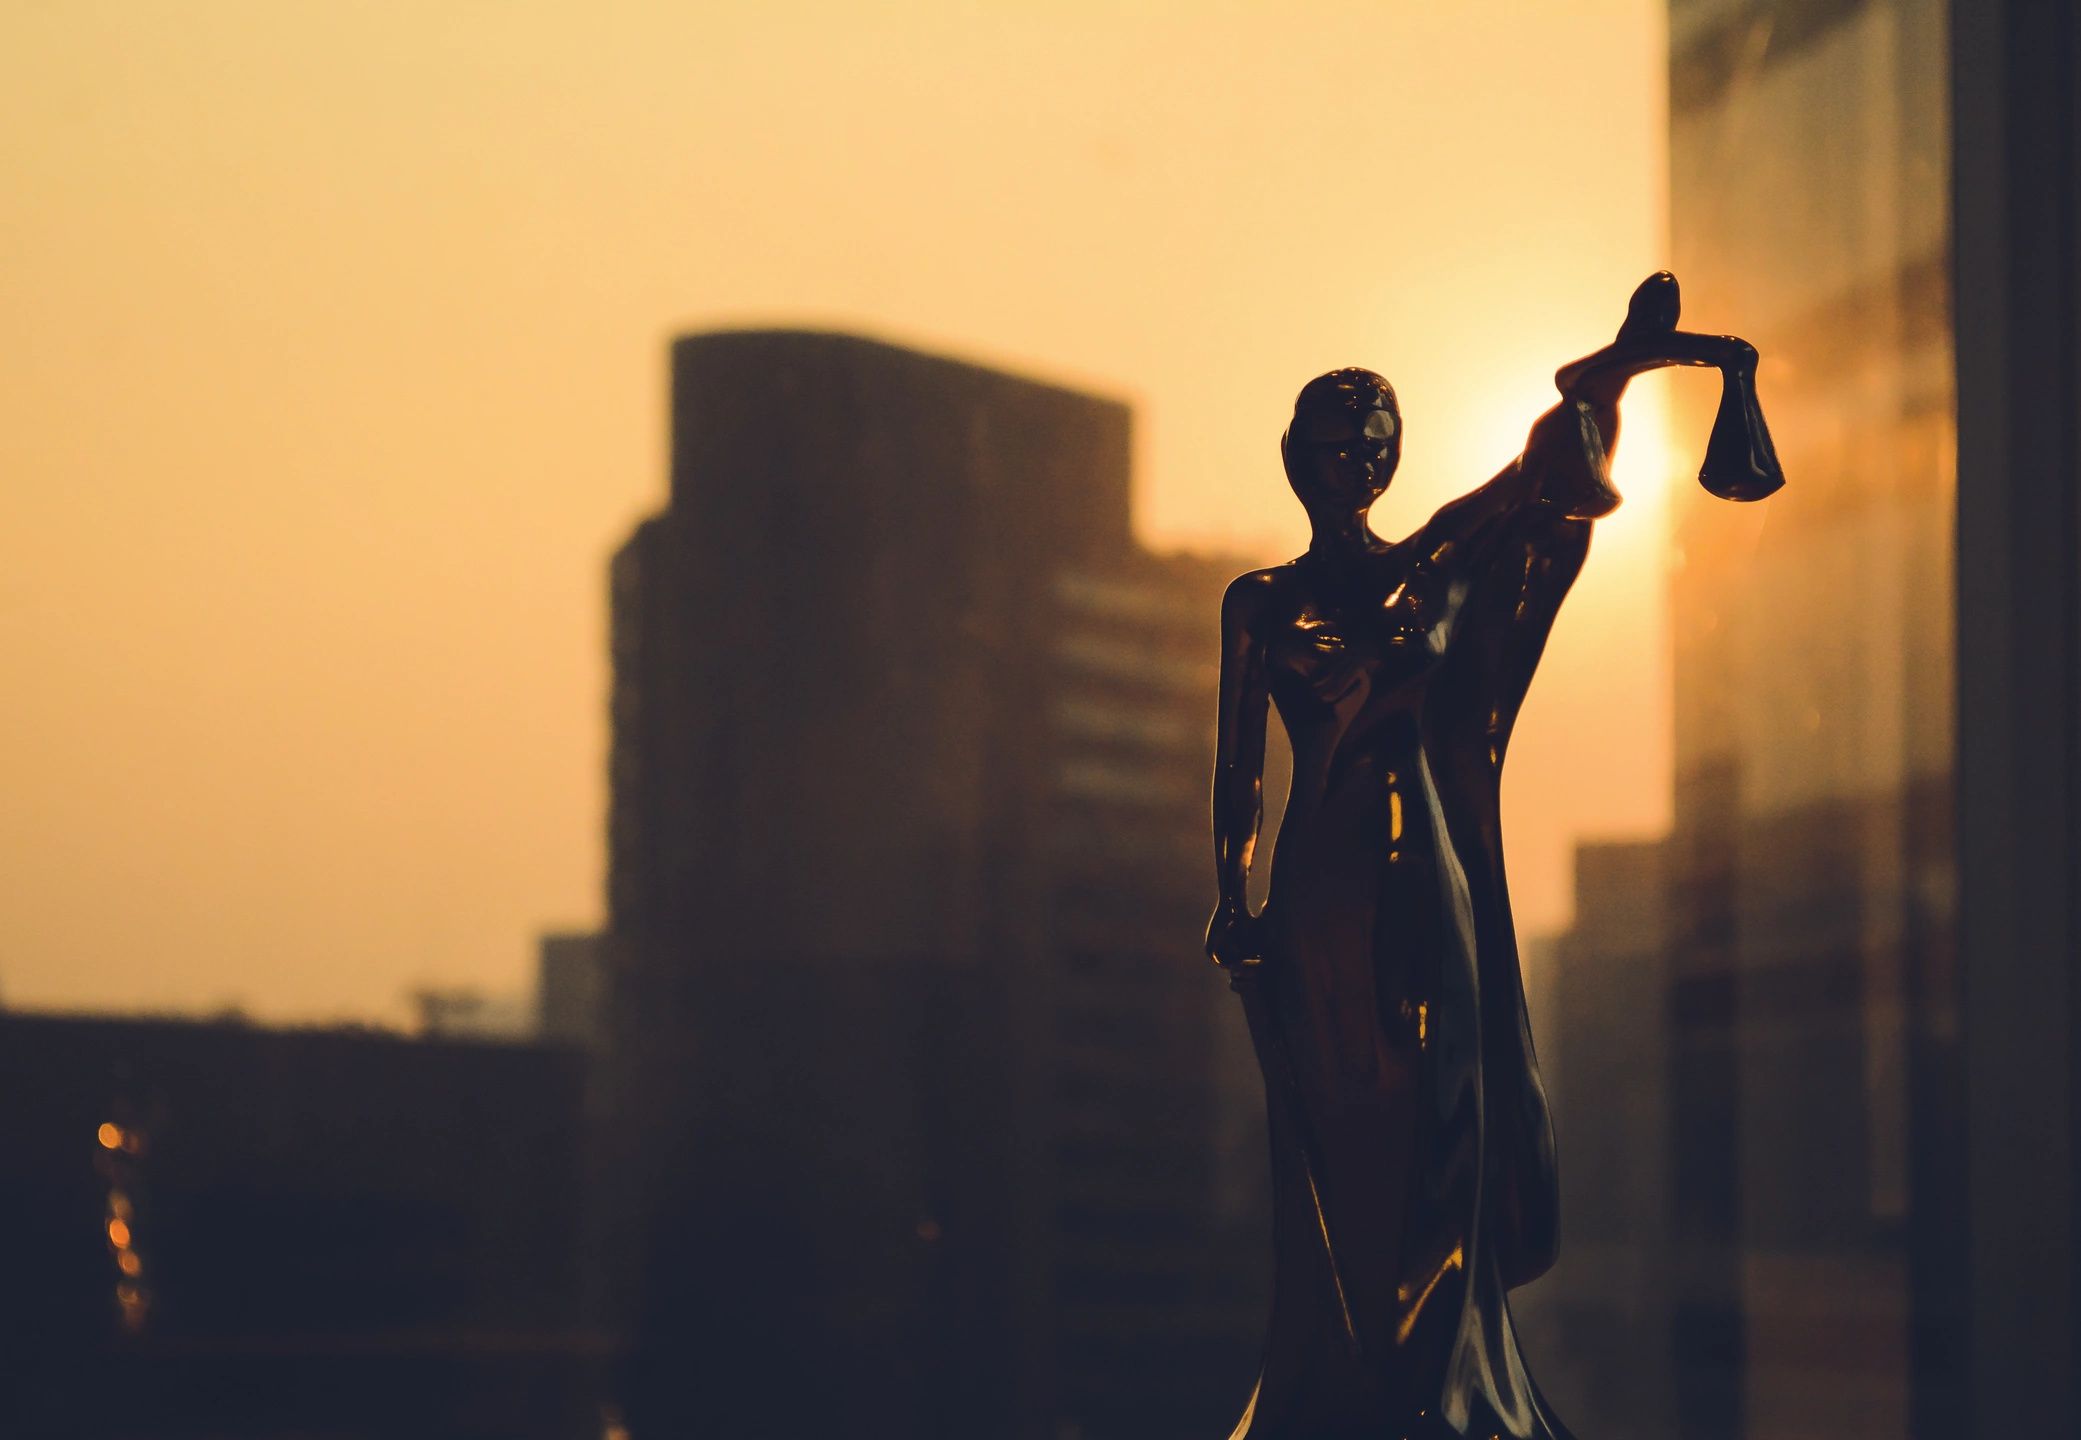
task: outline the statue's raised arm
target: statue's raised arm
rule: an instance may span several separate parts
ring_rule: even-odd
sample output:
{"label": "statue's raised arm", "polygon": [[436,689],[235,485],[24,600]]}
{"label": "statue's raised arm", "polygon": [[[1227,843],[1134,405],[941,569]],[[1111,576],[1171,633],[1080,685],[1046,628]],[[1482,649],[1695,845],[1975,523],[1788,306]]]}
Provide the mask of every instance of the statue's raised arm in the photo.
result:
{"label": "statue's raised arm", "polygon": [[1739,337],[1677,330],[1681,296],[1675,276],[1663,270],[1645,280],[1633,294],[1627,318],[1613,343],[1560,369],[1554,379],[1563,396],[1589,404],[1602,425],[1608,411],[1611,427],[1606,443],[1616,434],[1616,404],[1632,377],[1650,370],[1680,365],[1717,368],[1722,374],[1722,398],[1699,477],[1703,487],[1719,498],[1741,501],[1762,499],[1783,486],[1783,475],[1755,392],[1757,350]]}
{"label": "statue's raised arm", "polygon": [[1418,550],[1442,559],[1510,515],[1536,504],[1542,519],[1587,522],[1611,513],[1621,501],[1610,481],[1609,464],[1620,430],[1619,403],[1632,377],[1669,366],[1708,366],[1722,372],[1722,398],[1699,477],[1705,489],[1720,498],[1743,501],[1765,498],[1783,485],[1782,473],[1755,393],[1757,351],[1740,337],[1679,330],[1680,294],[1676,278],[1665,270],[1647,278],[1634,292],[1626,319],[1612,343],[1561,368],[1554,377],[1561,401],[1536,421],[1522,454],[1487,484],[1443,507],[1419,533]]}

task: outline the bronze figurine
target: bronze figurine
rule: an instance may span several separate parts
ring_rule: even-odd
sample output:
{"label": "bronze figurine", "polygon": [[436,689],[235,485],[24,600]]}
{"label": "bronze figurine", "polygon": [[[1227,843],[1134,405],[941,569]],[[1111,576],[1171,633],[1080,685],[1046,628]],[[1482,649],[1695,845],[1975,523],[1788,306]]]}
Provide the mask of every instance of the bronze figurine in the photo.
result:
{"label": "bronze figurine", "polygon": [[[1664,271],[1640,285],[1615,342],[1557,373],[1561,402],[1536,421],[1520,458],[1399,543],[1378,540],[1366,520],[1401,457],[1402,420],[1392,386],[1366,369],[1334,370],[1303,387],[1282,446],[1287,476],[1313,524],[1305,555],[1234,580],[1224,598],[1214,832],[1220,899],[1205,942],[1242,997],[1266,1086],[1274,1165],[1275,1289],[1258,1383],[1233,1440],[1392,1440],[1421,1436],[1569,1440],[1526,1371],[1512,1327],[1507,1293],[1546,1272],[1557,1254],[1557,1182],[1551,1122],[1531,1038],[1507,893],[1499,821],[1499,780],[1512,727],[1559,607],[1586,557],[1592,523],[1620,503],[1607,472],[1623,390],[1634,374],[1672,364],[1718,367],[1724,391],[1700,480],[1713,494],[1742,501],[1765,497],[1784,483],[1755,395],[1756,350],[1741,339],[1678,331],[1678,284]],[[1267,702],[1276,704],[1293,746],[1293,777],[1263,913],[1251,915],[1245,890],[1259,828]]]}

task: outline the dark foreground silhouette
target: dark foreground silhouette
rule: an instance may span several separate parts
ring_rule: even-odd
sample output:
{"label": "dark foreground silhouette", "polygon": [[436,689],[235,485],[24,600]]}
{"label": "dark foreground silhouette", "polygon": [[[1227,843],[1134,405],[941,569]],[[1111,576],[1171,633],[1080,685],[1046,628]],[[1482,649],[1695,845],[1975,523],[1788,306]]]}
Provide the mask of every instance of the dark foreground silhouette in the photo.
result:
{"label": "dark foreground silhouette", "polygon": [[[1546,1272],[1557,1254],[1557,1182],[1551,1122],[1531,1039],[1506,884],[1499,820],[1499,781],[1512,728],[1558,610],[1586,557],[1593,523],[1620,503],[1608,479],[1621,395],[1633,375],[1672,364],[1720,368],[1724,392],[1700,481],[1723,499],[1760,499],[1783,483],[1754,392],[1756,351],[1741,339],[1677,331],[1677,282],[1664,272],[1641,285],[1615,342],[1558,372],[1561,402],[1536,421],[1521,457],[1398,543],[1379,541],[1366,522],[1401,458],[1402,420],[1392,386],[1366,369],[1335,370],[1304,387],[1282,445],[1287,476],[1314,527],[1305,555],[1237,578],[1226,593],[1213,827],[1221,896],[1206,942],[1242,996],[1267,1090],[1274,1172],[1276,1280],[1261,1375],[1234,1440],[1387,1440],[1424,1435],[1569,1440],[1522,1364],[1507,1293]],[[1267,704],[1275,704],[1293,746],[1293,778],[1263,913],[1252,916],[1244,895],[1259,827]]]}

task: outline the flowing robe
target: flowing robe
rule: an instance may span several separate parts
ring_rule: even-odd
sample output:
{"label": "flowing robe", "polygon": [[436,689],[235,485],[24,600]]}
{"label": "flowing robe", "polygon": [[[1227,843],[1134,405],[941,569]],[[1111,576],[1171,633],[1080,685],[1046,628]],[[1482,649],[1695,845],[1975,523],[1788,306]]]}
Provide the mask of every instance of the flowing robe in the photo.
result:
{"label": "flowing robe", "polygon": [[1513,723],[1560,605],[1587,555],[1590,523],[1569,515],[1610,509],[1606,446],[1591,407],[1567,400],[1536,423],[1523,456],[1486,486],[1446,507],[1416,535],[1367,558],[1363,582],[1338,588],[1298,563],[1260,574],[1254,662],[1294,744],[1294,781],[1273,862],[1255,1029],[1266,1077],[1273,1144],[1277,1273],[1263,1372],[1234,1440],[1393,1440],[1422,1433],[1568,1440],[1524,1370],[1506,1294],[1551,1266],[1557,1239],[1557,1179],[1551,1121],[1533,1050],[1504,871],[1499,815],[1500,775]]}

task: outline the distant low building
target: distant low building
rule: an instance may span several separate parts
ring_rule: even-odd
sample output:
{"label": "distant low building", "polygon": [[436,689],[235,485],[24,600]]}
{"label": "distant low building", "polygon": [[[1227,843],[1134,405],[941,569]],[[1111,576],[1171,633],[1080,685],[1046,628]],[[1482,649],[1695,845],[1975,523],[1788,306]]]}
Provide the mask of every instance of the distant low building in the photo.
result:
{"label": "distant low building", "polygon": [[10,1371],[0,1390],[0,1434],[29,1437],[422,1437],[426,1440],[590,1440],[599,1433],[598,1382],[604,1345],[578,1330],[579,1058],[557,1049],[413,1042],[380,1032],[270,1029],[220,1024],[8,1015],[0,1017],[0,1332]]}
{"label": "distant low building", "polygon": [[539,940],[537,980],[533,1020],[540,1039],[593,1052],[604,1042],[607,990],[605,936],[590,932],[556,932],[543,935]]}
{"label": "distant low building", "polygon": [[432,1038],[520,1041],[534,1039],[539,1023],[534,995],[493,993],[472,988],[428,988],[415,991],[411,998],[416,1014],[416,1033]]}
{"label": "distant low building", "polygon": [[1676,1432],[1671,1329],[1676,1286],[1671,1276],[1671,989],[1666,841],[1635,840],[1582,843],[1575,852],[1576,919],[1566,934],[1527,946],[1525,970],[1541,1068],[1550,1092],[1560,1161],[1562,1243],[1558,1263],[1547,1276],[1511,1297],[1535,1377],[1570,1425],[1608,1440],[1659,1440]]}

